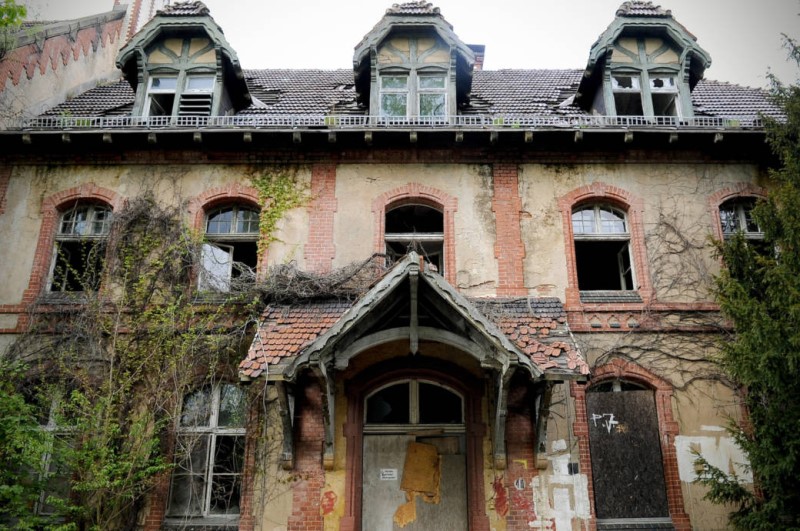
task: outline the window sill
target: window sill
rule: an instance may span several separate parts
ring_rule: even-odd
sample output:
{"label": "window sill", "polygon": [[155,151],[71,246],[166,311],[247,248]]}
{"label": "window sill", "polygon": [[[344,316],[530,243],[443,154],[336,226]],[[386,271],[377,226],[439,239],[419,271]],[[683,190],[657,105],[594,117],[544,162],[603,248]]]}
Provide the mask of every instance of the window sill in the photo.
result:
{"label": "window sill", "polygon": [[598,290],[596,291],[580,291],[580,299],[581,303],[599,304],[614,303],[627,303],[642,304],[643,300],[638,291],[608,290]]}
{"label": "window sill", "polygon": [[227,531],[238,530],[239,526],[239,515],[231,517],[181,518],[169,517],[165,519],[161,529],[167,531],[177,530],[184,531]]}

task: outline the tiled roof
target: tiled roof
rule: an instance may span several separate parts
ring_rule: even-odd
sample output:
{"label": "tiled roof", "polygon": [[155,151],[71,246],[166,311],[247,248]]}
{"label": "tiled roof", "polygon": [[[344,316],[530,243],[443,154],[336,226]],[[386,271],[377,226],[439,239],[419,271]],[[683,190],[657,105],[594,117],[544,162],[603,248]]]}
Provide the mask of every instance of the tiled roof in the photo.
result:
{"label": "tiled roof", "polygon": [[[238,113],[245,115],[366,114],[367,110],[357,104],[352,70],[270,69],[266,70],[245,70],[246,80],[252,94],[258,101]],[[470,103],[460,111],[469,114],[477,113],[515,115],[588,115],[585,111],[571,104],[569,98],[575,95],[583,70],[531,70],[509,69],[493,71],[478,71],[474,73]],[[766,91],[717,81],[701,80],[691,94],[697,116],[751,119],[762,113],[769,116],[781,116],[781,112],[770,100]],[[120,108],[133,102],[134,95],[126,81],[120,81],[92,89],[48,111],[46,115],[98,116],[118,114]]]}
{"label": "tiled roof", "polygon": [[[589,373],[588,364],[577,349],[568,332],[566,314],[560,301],[556,298],[492,299],[468,299],[543,371],[547,370],[584,375]],[[262,314],[260,328],[246,357],[239,366],[240,374],[252,379],[268,373],[272,367],[297,356],[318,337],[332,327],[355,302],[340,300],[314,300],[302,304],[269,306]]]}
{"label": "tiled roof", "polygon": [[671,18],[672,16],[671,11],[662,9],[660,5],[653,5],[652,1],[633,0],[624,2],[616,12],[616,16],[629,17],[648,17]]}
{"label": "tiled roof", "polygon": [[162,9],[157,11],[157,15],[166,16],[199,16],[208,15],[210,12],[206,5],[200,1],[190,1],[186,2],[180,2],[166,6]]}
{"label": "tiled roof", "polygon": [[394,4],[386,10],[386,14],[399,15],[435,15],[440,13],[440,9],[423,0],[416,1],[399,4]]}

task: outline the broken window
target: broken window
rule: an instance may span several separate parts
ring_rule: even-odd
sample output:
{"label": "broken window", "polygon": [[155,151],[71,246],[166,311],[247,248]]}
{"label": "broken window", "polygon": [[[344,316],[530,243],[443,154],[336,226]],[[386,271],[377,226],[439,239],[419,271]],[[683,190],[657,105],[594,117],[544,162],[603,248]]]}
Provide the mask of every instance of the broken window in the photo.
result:
{"label": "broken window", "polygon": [[[182,83],[183,87],[179,90],[178,76],[155,76],[150,78],[147,95],[147,104],[145,108],[145,116],[171,116],[175,113],[179,116],[211,116],[213,93],[215,79],[214,75],[187,75]],[[176,97],[180,102],[175,107]]]}
{"label": "broken window", "polygon": [[631,258],[629,229],[625,212],[610,205],[596,204],[579,207],[573,211],[572,218],[578,286],[580,291],[634,290],[634,275]]}
{"label": "broken window", "polygon": [[728,201],[722,204],[719,209],[720,220],[723,236],[727,238],[738,232],[742,232],[746,239],[759,240],[763,239],[763,232],[756,222],[752,215],[752,211],[755,206],[755,199],[751,198],[737,198]]}
{"label": "broken window", "polygon": [[242,206],[234,205],[219,208],[210,212],[206,219],[205,242],[202,246],[199,285],[201,291],[231,292],[235,287],[235,281],[251,284],[254,279],[258,260],[257,244],[259,232],[259,210]]}
{"label": "broken window", "polygon": [[429,206],[418,204],[405,204],[387,210],[385,220],[385,232],[386,252],[393,260],[397,260],[411,251],[415,251],[421,255],[443,275],[444,269],[444,258],[443,254],[444,230],[443,215],[441,211]]}
{"label": "broken window", "polygon": [[463,424],[463,400],[461,396],[450,389],[435,383],[416,380],[410,380],[388,385],[374,392],[367,397],[365,419],[367,425],[406,424]]}
{"label": "broken window", "polygon": [[678,116],[678,107],[677,103],[678,91],[674,76],[660,76],[651,74],[650,81],[650,90],[654,116]]}
{"label": "broken window", "polygon": [[102,274],[107,238],[111,223],[111,209],[102,205],[83,205],[77,204],[62,214],[55,240],[54,257],[49,292],[73,292],[94,291],[98,289]]}
{"label": "broken window", "polygon": [[186,518],[202,518],[238,515],[240,511],[241,486],[245,443],[245,394],[239,387],[231,384],[224,384],[212,387],[207,387],[189,394],[184,399],[177,431],[175,457],[167,516]]}
{"label": "broken window", "polygon": [[642,101],[642,96],[640,84],[640,79],[638,75],[614,75],[612,78],[612,88],[617,116],[644,116]]}

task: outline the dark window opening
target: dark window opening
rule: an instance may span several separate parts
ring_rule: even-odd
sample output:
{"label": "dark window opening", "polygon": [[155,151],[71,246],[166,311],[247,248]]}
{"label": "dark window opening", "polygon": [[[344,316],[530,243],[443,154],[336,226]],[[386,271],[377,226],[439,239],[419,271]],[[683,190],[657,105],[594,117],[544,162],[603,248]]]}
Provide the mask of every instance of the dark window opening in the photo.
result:
{"label": "dark window opening", "polygon": [[99,288],[102,275],[106,246],[104,242],[92,240],[80,240],[78,241],[61,241],[56,243],[56,258],[50,290],[54,292],[72,292],[95,291]]}
{"label": "dark window opening", "polygon": [[419,400],[421,405],[419,413],[419,422],[422,424],[459,424],[463,422],[462,405],[462,401],[460,397],[454,393],[440,386],[426,383],[419,383]]}
{"label": "dark window opening", "polygon": [[207,242],[202,245],[201,268],[199,286],[201,291],[229,292],[236,289],[236,281],[250,284],[255,280],[258,258],[259,212],[254,209],[236,206],[229,206],[212,211],[207,217],[205,237]]}
{"label": "dark window opening", "polygon": [[753,217],[752,213],[756,201],[752,198],[740,198],[725,202],[719,209],[721,227],[724,236],[729,237],[735,233],[740,231],[749,239],[763,239],[763,232]]}
{"label": "dark window opening", "polygon": [[410,422],[410,416],[409,383],[405,382],[387,387],[382,389],[367,399],[367,411],[366,420],[367,424],[406,424]]}
{"label": "dark window opening", "polygon": [[643,116],[644,114],[642,103],[641,94],[639,93],[615,93],[614,96],[616,111],[617,116]]}
{"label": "dark window opening", "polygon": [[633,279],[628,241],[575,241],[575,248],[579,290],[633,290]]}
{"label": "dark window opening", "polygon": [[443,242],[444,238],[443,229],[444,225],[442,212],[426,205],[412,204],[397,207],[387,211],[385,219],[385,232],[386,252],[393,260],[397,260],[411,251],[415,251],[424,257],[426,261],[436,267],[441,274],[444,270]]}
{"label": "dark window opening", "polygon": [[677,116],[677,108],[676,104],[677,98],[676,94],[666,93],[652,93],[652,99],[655,116]]}
{"label": "dark window opening", "polygon": [[175,98],[175,93],[166,93],[164,94],[151,94],[150,99],[150,104],[148,112],[148,116],[168,116],[172,114]]}

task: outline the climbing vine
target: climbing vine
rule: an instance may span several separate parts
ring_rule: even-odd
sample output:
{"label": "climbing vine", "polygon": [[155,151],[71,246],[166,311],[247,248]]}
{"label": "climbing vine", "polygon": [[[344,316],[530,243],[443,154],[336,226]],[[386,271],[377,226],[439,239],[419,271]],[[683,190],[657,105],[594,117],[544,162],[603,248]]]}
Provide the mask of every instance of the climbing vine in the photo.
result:
{"label": "climbing vine", "polygon": [[306,205],[310,198],[308,187],[299,182],[297,169],[289,166],[282,166],[262,171],[251,177],[252,184],[258,192],[260,202],[262,206],[259,221],[260,236],[258,248],[259,257],[262,257],[269,245],[279,240],[277,235],[279,222],[293,209]]}

